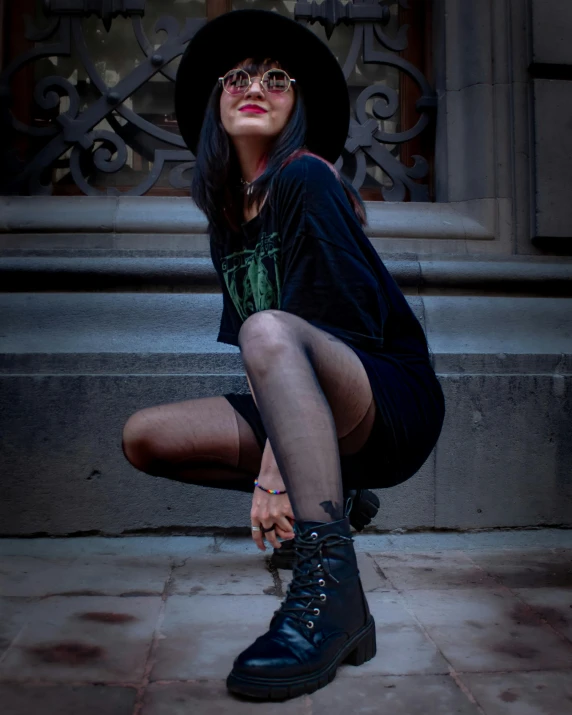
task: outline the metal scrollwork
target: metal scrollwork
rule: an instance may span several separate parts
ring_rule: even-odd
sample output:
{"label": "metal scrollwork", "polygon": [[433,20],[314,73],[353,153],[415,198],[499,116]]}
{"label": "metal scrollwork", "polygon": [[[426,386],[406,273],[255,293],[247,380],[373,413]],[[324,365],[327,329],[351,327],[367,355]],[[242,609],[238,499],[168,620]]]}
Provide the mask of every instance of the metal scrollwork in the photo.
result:
{"label": "metal scrollwork", "polygon": [[[380,186],[383,198],[388,201],[404,201],[409,195],[410,201],[429,201],[428,186],[418,182],[427,176],[429,165],[425,158],[415,155],[413,166],[407,167],[394,156],[386,145],[402,144],[420,135],[426,127],[437,106],[435,92],[419,69],[395,53],[407,49],[407,26],[401,26],[394,37],[390,37],[382,28],[388,23],[390,2],[382,3],[370,0],[362,0],[359,4],[343,3],[338,0],[323,0],[323,2],[297,2],[294,11],[296,19],[312,24],[317,22],[324,26],[327,35],[331,36],[335,26],[341,23],[353,24],[354,31],[349,53],[343,65],[344,76],[349,77],[361,56],[363,63],[391,67],[408,75],[418,85],[421,95],[415,106],[420,115],[415,126],[398,132],[386,132],[381,126],[381,121],[391,119],[399,110],[399,95],[393,88],[381,83],[375,83],[364,89],[354,102],[355,119],[351,119],[349,135],[345,147],[346,152],[354,157],[355,168],[352,176],[348,176],[356,189],[363,187],[367,172],[367,158],[390,178],[391,186]],[[350,171],[341,157],[336,165],[346,176]],[[373,105],[368,113],[368,102],[374,97],[381,97]],[[374,38],[381,45],[390,52],[375,49]],[[407,0],[399,0],[401,6],[407,9]]]}
{"label": "metal scrollwork", "polygon": [[107,31],[110,29],[112,20],[119,15],[126,17],[137,15],[143,16],[145,8],[145,0],[44,0],[44,7],[47,14],[66,15],[84,17],[94,14],[101,18],[104,26]]}
{"label": "metal scrollwork", "polygon": [[[27,19],[25,37],[34,46],[12,61],[0,75],[0,123],[2,127],[0,189],[3,194],[31,194],[52,193],[55,169],[67,168],[69,178],[86,195],[119,193],[117,188],[104,185],[94,186],[94,176],[115,174],[129,166],[130,157],[137,153],[150,167],[136,186],[124,187],[122,194],[142,195],[154,188],[165,168],[167,181],[173,189],[187,189],[195,159],[180,137],[166,125],[157,126],[132,108],[129,98],[158,73],[171,83],[176,78],[172,61],[182,54],[192,35],[207,21],[203,19],[178,20],[171,16],[159,16],[153,29],[161,38],[160,44],[150,41],[144,29],[145,0],[44,0],[45,27],[39,28]],[[385,125],[399,110],[400,98],[396,89],[379,82],[364,87],[354,99],[350,129],[344,152],[337,165],[359,190],[371,177],[371,167],[378,167],[391,182],[378,185],[384,200],[428,201],[427,185],[420,182],[428,174],[428,163],[422,156],[415,156],[413,166],[406,166],[397,159],[395,147],[417,137],[427,126],[436,107],[435,94],[420,70],[396,54],[407,48],[407,25],[390,34],[386,30],[390,17],[390,6],[396,2],[407,8],[407,0],[358,0],[346,4],[336,0],[296,3],[294,13],[297,21],[321,24],[329,39],[341,23],[354,29],[342,70],[348,79],[359,62],[390,67],[408,76],[419,87],[420,97],[416,105],[420,116],[415,125],[392,133]],[[117,15],[130,19],[133,34],[143,56],[133,68],[111,87],[97,69],[84,34],[83,19],[94,14],[108,31]],[[30,99],[33,119],[15,116],[13,88],[18,73],[39,61],[46,62],[73,56],[79,58],[90,88],[88,99],[69,78],[54,75],[38,78]],[[23,158],[16,150],[18,135],[26,137],[29,143],[28,155]]]}
{"label": "metal scrollwork", "polygon": [[[128,156],[126,144],[121,137],[111,131],[101,130],[88,133],[85,137],[85,141],[81,144],[77,144],[73,147],[70,158],[70,169],[73,179],[86,195],[92,195],[97,193],[89,184],[85,178],[82,169],[82,158],[89,153],[89,159],[95,168],[106,173],[115,173],[125,166]],[[94,148],[97,142],[101,143],[91,154],[90,150]],[[109,192],[115,193],[116,189]]]}
{"label": "metal scrollwork", "polygon": [[[53,1],[48,3],[51,15],[57,15],[44,30],[37,30],[29,21],[25,37],[32,42],[48,41],[57,36],[57,43],[40,45],[18,57],[0,75],[1,122],[4,138],[1,183],[2,194],[38,194],[51,192],[51,169],[69,152],[69,171],[74,182],[84,194],[115,194],[119,190],[108,186],[102,191],[90,185],[89,178],[95,172],[116,173],[126,166],[129,147],[154,164],[144,180],[123,193],[130,195],[142,195],[153,187],[166,164],[184,162],[184,169],[169,172],[169,183],[174,188],[181,188],[182,176],[194,162],[193,154],[184,148],[184,143],[179,135],[154,125],[124,104],[127,99],[157,73],[162,71],[170,80],[175,78],[169,63],[182,54],[190,38],[207,21],[202,19],[187,19],[182,29],[176,19],[168,17],[159,18],[155,26],[155,32],[163,31],[167,35],[160,47],[154,48],[145,36],[140,22],[144,9],[144,0],[115,2],[110,6],[107,0],[72,1],[67,3]],[[77,53],[93,87],[99,92],[99,97],[82,109],[76,87],[66,79],[56,75],[42,78],[37,84],[33,94],[35,106],[42,110],[55,110],[61,106],[61,96],[67,97],[68,107],[46,126],[29,125],[14,117],[10,110],[12,95],[11,84],[15,76],[22,68],[39,59],[71,56],[72,52]],[[133,70],[112,87],[108,86],[98,72],[89,54],[83,31],[82,16],[93,13],[106,22],[117,14],[132,15],[133,32],[143,45],[145,56]],[[15,155],[12,143],[5,138],[16,133],[44,141],[26,162]],[[114,131],[96,129],[105,118]],[[122,126],[114,116],[122,117],[126,123]]]}

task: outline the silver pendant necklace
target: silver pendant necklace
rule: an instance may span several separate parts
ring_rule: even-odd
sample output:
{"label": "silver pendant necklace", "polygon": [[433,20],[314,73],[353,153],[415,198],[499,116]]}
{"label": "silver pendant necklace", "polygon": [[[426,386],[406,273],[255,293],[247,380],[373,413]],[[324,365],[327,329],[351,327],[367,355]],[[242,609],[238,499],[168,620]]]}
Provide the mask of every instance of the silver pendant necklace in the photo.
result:
{"label": "silver pendant necklace", "polygon": [[252,182],[248,182],[241,178],[241,184],[246,194],[249,195],[252,193],[253,189]]}

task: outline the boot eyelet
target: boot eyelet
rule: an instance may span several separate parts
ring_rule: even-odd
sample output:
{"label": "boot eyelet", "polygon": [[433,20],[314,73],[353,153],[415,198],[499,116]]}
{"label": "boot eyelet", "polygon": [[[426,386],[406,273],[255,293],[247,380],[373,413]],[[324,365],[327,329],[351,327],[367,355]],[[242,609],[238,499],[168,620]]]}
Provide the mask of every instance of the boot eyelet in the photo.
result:
{"label": "boot eyelet", "polygon": [[320,609],[318,608],[314,608],[313,613],[316,616],[320,615]]}
{"label": "boot eyelet", "polygon": [[316,532],[312,532],[310,535],[310,537],[313,541],[314,540],[318,538],[318,534]]}
{"label": "boot eyelet", "polygon": [[322,593],[319,597],[322,602],[325,602],[327,599],[326,595]]}
{"label": "boot eyelet", "polygon": [[314,628],[314,624],[313,621],[308,621],[306,624],[309,629],[313,629]]}
{"label": "boot eyelet", "polygon": [[323,579],[319,579],[318,584],[318,585],[322,587],[325,586],[325,580]]}

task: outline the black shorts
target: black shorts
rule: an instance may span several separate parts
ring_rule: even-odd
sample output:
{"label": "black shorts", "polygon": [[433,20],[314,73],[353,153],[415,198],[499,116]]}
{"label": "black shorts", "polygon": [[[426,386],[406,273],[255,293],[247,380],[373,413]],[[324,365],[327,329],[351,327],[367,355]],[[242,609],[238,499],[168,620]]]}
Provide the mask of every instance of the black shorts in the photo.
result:
{"label": "black shorts", "polygon": [[[409,362],[371,355],[352,347],[364,365],[369,378],[377,409],[372,431],[366,443],[358,453],[349,456],[340,455],[343,485],[345,489],[366,488],[388,488],[404,482],[416,473],[427,459],[435,445],[441,430],[444,417],[444,400],[440,386],[430,366],[416,360]],[[259,445],[263,450],[267,437],[260,414],[250,394],[229,393],[224,395],[235,410],[243,417],[253,430]]]}

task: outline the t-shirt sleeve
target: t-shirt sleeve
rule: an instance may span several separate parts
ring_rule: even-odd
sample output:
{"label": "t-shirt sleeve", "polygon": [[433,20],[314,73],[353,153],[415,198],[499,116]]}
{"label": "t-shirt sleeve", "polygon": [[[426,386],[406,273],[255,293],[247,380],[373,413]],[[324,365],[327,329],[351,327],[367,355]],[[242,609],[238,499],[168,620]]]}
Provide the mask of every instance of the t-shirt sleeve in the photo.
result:
{"label": "t-shirt sleeve", "polygon": [[382,351],[384,322],[389,312],[382,287],[358,244],[363,232],[341,184],[329,166],[314,157],[304,157],[294,161],[283,170],[277,192],[276,208],[282,243],[282,288],[280,309],[292,313],[358,347],[376,352]]}
{"label": "t-shirt sleeve", "polygon": [[240,321],[230,297],[226,286],[224,282],[221,278],[221,268],[220,259],[212,236],[210,244],[211,257],[222,293],[223,305],[220,322],[219,331],[217,338],[217,342],[238,346],[238,334],[240,327]]}

